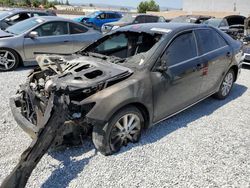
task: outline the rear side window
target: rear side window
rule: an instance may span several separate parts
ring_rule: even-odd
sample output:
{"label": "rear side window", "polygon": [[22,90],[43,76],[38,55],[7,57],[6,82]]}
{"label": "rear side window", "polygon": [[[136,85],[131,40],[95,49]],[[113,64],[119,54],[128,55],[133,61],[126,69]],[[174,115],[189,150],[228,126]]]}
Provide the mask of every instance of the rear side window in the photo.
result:
{"label": "rear side window", "polygon": [[165,59],[169,66],[177,64],[181,62],[186,61],[197,56],[196,44],[195,41],[194,36],[192,32],[187,32],[189,33],[180,34],[182,35],[177,36],[167,49],[163,57]]}
{"label": "rear side window", "polygon": [[84,33],[88,31],[88,29],[83,26],[77,24],[71,23],[70,24],[70,33],[73,34],[77,34]]}
{"label": "rear side window", "polygon": [[217,32],[210,29],[203,29],[201,30],[195,30],[196,34],[198,45],[200,55],[210,52],[219,48],[223,47],[227,45],[226,41],[220,36]]}
{"label": "rear side window", "polygon": [[108,13],[107,16],[108,19],[115,19],[116,18],[116,14],[110,13]]}
{"label": "rear side window", "polygon": [[137,16],[135,20],[135,23],[145,23],[145,16]]}
{"label": "rear side window", "polygon": [[48,14],[46,13],[38,12],[34,12],[33,15],[33,16],[37,17],[35,16],[48,16]]}
{"label": "rear side window", "polygon": [[159,18],[155,16],[146,16],[145,19],[146,24],[147,23],[151,23],[158,22],[158,20]]}

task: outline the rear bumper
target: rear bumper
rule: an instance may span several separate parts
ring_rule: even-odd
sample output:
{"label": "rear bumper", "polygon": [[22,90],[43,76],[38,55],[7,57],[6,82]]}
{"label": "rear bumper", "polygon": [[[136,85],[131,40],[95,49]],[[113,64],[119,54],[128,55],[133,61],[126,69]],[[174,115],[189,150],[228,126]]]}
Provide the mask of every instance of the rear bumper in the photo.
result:
{"label": "rear bumper", "polygon": [[14,117],[14,118],[20,127],[33,139],[35,139],[36,138],[39,131],[38,127],[37,127],[25,118],[21,113],[21,109],[19,105],[20,103],[21,96],[20,95],[16,95],[10,98],[10,105],[12,113]]}

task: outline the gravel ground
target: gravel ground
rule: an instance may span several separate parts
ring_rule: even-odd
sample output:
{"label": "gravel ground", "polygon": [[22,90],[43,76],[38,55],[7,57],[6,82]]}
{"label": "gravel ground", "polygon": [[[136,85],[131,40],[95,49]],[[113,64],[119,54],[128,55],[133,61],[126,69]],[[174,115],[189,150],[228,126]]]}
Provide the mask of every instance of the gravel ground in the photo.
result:
{"label": "gravel ground", "polygon": [[[229,98],[223,101],[217,101],[211,97],[189,109],[159,124],[144,132],[141,141],[135,145],[129,145],[117,154],[112,156],[106,157],[96,152],[92,143],[89,139],[82,147],[72,148],[62,151],[51,152],[45,155],[40,162],[30,178],[27,187],[59,188],[68,187],[185,187],[250,187],[250,89],[250,69],[243,69],[240,78],[235,85]],[[8,100],[9,97],[14,94],[19,84],[24,82],[29,69],[21,69],[15,72],[0,73],[0,99],[1,103],[0,108],[0,184],[4,178],[13,168],[17,162],[21,153],[29,144],[31,140],[18,126],[14,120],[10,111]]]}

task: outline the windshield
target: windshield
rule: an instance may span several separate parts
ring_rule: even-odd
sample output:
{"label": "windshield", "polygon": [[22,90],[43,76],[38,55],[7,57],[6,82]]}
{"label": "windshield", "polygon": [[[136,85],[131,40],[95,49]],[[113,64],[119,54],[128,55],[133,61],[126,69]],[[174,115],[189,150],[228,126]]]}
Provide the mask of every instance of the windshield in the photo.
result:
{"label": "windshield", "polygon": [[2,19],[12,14],[13,13],[7,11],[5,12],[0,13],[0,19]]}
{"label": "windshield", "polygon": [[93,12],[93,13],[86,15],[87,16],[85,17],[94,18],[99,15],[99,12]]}
{"label": "windshield", "polygon": [[216,27],[219,27],[221,22],[223,21],[220,19],[210,19],[205,21],[202,23]]}
{"label": "windshield", "polygon": [[125,31],[127,32],[118,32],[111,35],[107,35],[107,36],[102,38],[96,42],[94,43],[85,50],[83,52],[87,53],[90,55],[94,53],[95,54],[100,54],[97,56],[102,57],[115,57],[121,59],[125,59],[137,55],[148,52],[162,37],[164,35],[156,33],[155,34],[151,34],[144,32],[138,33],[140,32]]}
{"label": "windshield", "polygon": [[134,21],[136,17],[136,15],[127,14],[125,15],[118,21],[123,22],[130,22],[130,23]]}
{"label": "windshield", "polygon": [[180,17],[173,18],[170,22],[184,23],[190,23],[190,18],[186,16],[178,16]]}
{"label": "windshield", "polygon": [[44,22],[44,20],[40,18],[30,18],[32,19],[28,19],[20,22],[12,26],[11,26],[4,31],[17,35],[21,34],[29,30],[38,25],[39,25],[39,24]]}

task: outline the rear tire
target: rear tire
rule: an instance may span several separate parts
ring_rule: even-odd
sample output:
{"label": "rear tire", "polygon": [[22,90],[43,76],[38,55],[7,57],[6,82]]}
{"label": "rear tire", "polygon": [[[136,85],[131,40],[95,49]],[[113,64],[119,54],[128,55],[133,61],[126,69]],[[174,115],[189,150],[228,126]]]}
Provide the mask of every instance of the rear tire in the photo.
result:
{"label": "rear tire", "polygon": [[214,95],[215,98],[222,100],[226,98],[227,98],[231,91],[234,83],[235,77],[235,73],[233,69],[230,69],[225,76],[221,84],[219,91],[215,94]]}
{"label": "rear tire", "polygon": [[139,141],[141,134],[141,132],[145,124],[143,115],[142,114],[139,109],[134,106],[129,106],[122,109],[113,115],[109,121],[103,126],[97,125],[93,127],[93,131],[92,136],[93,142],[97,150],[101,152],[104,155],[110,155],[119,151],[122,147],[128,145],[126,144],[130,142],[135,143]]}
{"label": "rear tire", "polygon": [[18,55],[14,50],[5,48],[0,48],[0,71],[9,71],[13,70],[17,68],[20,62],[20,59]]}

